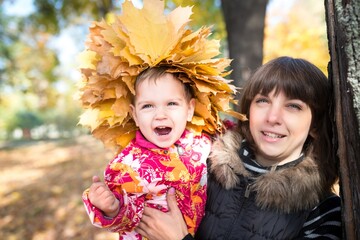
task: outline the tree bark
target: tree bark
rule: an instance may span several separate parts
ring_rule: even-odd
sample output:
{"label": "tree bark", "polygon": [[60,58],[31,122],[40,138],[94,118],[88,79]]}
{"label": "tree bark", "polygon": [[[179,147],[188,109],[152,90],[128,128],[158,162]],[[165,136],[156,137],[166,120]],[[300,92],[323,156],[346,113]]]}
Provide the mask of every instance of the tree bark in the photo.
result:
{"label": "tree bark", "polygon": [[266,8],[268,0],[253,0],[249,1],[239,0],[222,0],[221,3],[224,18],[226,25],[229,54],[229,58],[233,59],[232,66],[233,71],[231,77],[233,79],[236,86],[241,87],[250,74],[254,70],[262,64],[264,31]]}
{"label": "tree bark", "polygon": [[325,0],[326,16],[329,43],[329,47],[331,59],[329,65],[329,78],[333,84],[335,108],[335,125],[337,129],[338,153],[340,164],[340,192],[343,203],[343,221],[344,239],[356,240],[360,238],[360,176],[359,172],[360,170],[360,31],[360,0]]}

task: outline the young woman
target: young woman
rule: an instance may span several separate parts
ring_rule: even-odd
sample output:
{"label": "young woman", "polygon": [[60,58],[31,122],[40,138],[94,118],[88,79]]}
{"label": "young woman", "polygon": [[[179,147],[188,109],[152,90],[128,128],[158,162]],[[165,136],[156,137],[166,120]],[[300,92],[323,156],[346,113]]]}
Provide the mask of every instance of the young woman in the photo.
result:
{"label": "young woman", "polygon": [[[229,131],[215,142],[209,161],[208,195],[204,217],[195,236],[196,239],[258,239],[341,239],[341,199],[331,191],[337,179],[337,168],[335,152],[331,144],[331,133],[329,113],[331,89],[326,77],[318,68],[306,60],[287,57],[280,57],[269,62],[258,69],[249,80],[243,90],[240,104],[241,112],[247,115],[248,121],[239,123],[238,131]],[[152,239],[193,239],[184,226],[183,221],[173,200],[174,196],[172,189],[168,194],[170,212],[166,213],[146,208],[137,231]]]}

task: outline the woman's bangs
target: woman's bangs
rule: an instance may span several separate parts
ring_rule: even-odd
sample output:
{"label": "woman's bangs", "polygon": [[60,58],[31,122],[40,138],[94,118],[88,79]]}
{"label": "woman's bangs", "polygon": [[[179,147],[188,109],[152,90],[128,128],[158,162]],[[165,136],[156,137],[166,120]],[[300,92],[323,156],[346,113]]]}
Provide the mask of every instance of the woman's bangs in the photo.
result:
{"label": "woman's bangs", "polygon": [[288,71],[280,71],[284,69],[279,69],[275,74],[269,75],[265,78],[260,81],[259,86],[263,86],[260,92],[264,95],[268,95],[274,90],[275,96],[282,92],[290,99],[299,99],[307,103],[311,96],[306,83],[305,85],[301,76],[297,76],[293,74]]}

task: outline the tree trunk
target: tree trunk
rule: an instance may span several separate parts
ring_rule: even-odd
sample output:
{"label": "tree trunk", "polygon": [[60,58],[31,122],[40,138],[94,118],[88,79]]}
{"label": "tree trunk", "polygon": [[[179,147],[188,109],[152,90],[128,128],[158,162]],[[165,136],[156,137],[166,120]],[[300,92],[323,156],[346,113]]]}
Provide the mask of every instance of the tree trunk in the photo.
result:
{"label": "tree trunk", "polygon": [[344,239],[356,240],[360,238],[360,173],[359,175],[360,167],[360,31],[360,0],[325,0],[326,16],[330,54],[331,58],[329,66],[329,77],[333,84],[334,90],[335,114],[335,119],[338,139],[338,153],[340,164],[340,191],[343,202],[343,221]]}
{"label": "tree trunk", "polygon": [[27,128],[23,128],[22,131],[22,138],[28,140],[32,139],[31,129]]}
{"label": "tree trunk", "polygon": [[246,79],[249,77],[250,73],[262,64],[263,54],[263,46],[264,32],[266,8],[268,0],[222,0],[221,3],[224,18],[226,25],[229,54],[229,58],[233,59],[232,66],[233,71],[231,77],[233,79],[236,86],[241,87]]}

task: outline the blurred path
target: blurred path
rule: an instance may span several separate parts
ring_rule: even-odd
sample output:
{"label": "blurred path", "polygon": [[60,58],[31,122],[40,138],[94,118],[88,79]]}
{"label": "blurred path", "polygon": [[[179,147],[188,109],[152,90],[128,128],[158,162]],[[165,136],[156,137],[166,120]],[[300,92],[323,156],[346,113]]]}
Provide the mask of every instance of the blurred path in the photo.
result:
{"label": "blurred path", "polygon": [[78,138],[53,141],[32,142],[28,144],[13,147],[9,145],[0,149],[0,239],[13,240],[71,240],[108,240],[117,239],[117,235],[92,226],[87,216],[81,200],[81,194],[91,183],[91,178],[95,173],[103,177],[103,171],[108,161],[113,157],[113,153],[107,151],[99,141],[90,136],[82,136]]}

